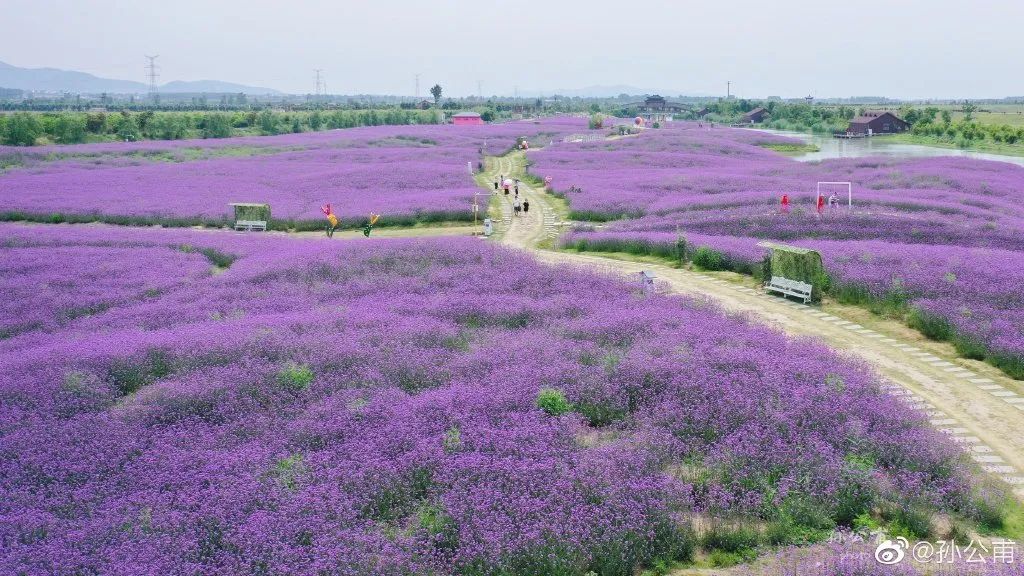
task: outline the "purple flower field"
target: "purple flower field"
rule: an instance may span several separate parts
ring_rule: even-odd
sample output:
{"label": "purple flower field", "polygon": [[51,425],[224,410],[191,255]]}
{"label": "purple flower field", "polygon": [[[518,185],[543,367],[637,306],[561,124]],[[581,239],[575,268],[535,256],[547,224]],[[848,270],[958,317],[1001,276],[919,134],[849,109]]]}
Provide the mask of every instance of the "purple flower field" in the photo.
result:
{"label": "purple flower field", "polygon": [[[1014,377],[1024,378],[1024,317],[1020,313],[1024,290],[1019,271],[1024,264],[1024,213],[1020,209],[1024,169],[1012,164],[951,157],[906,160],[869,158],[800,163],[759,146],[786,140],[776,136],[748,130],[698,128],[695,124],[677,123],[672,127],[614,141],[559,145],[531,153],[534,174],[553,177],[556,193],[565,194],[576,218],[615,221],[598,230],[579,229],[565,239],[565,244],[579,247],[582,241],[591,249],[665,252],[675,245],[678,229],[692,246],[709,246],[744,268],[760,260],[757,242],[767,238],[819,249],[838,292],[880,300],[902,300],[915,308],[916,324],[928,335],[951,339],[970,357],[987,357]],[[814,206],[817,181],[852,181],[854,208],[831,208],[819,218]],[[793,206],[789,213],[780,211],[781,195],[788,194]]]}
{"label": "purple flower field", "polygon": [[736,513],[772,524],[792,510],[813,510],[821,522],[845,524],[868,510],[920,507],[970,514],[975,491],[961,452],[916,413],[880,390],[873,375],[823,349],[725,315],[707,304],[666,296],[640,297],[634,286],[594,273],[545,267],[525,255],[468,239],[329,242],[176,230],[0,224],[3,291],[18,296],[0,314],[0,562],[2,574],[585,574],[631,575],[638,567],[687,556],[693,545],[691,517]]}
{"label": "purple flower field", "polygon": [[0,172],[0,201],[5,219],[62,215],[67,219],[79,220],[92,218],[124,223],[221,224],[232,202],[269,202],[273,217],[278,220],[321,223],[320,204],[332,202],[341,221],[352,224],[366,218],[370,212],[384,214],[384,223],[471,219],[472,196],[478,189],[466,167],[469,161],[475,170],[482,153],[499,155],[512,147],[518,135],[535,139],[554,138],[566,131],[578,131],[585,121],[573,118],[555,118],[536,123],[524,122],[463,127],[440,125],[371,127],[268,137],[43,147],[39,150],[0,148],[0,154],[28,154],[27,166]]}

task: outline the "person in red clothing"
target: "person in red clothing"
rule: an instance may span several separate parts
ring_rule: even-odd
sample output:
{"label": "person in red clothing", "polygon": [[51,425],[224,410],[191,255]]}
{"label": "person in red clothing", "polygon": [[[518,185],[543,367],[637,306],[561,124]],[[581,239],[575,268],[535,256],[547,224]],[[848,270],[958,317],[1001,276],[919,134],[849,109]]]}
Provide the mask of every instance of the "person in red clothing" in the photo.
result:
{"label": "person in red clothing", "polygon": [[326,233],[328,238],[332,237],[334,232],[338,225],[338,220],[336,216],[333,212],[332,206],[329,203],[322,206],[321,209],[328,221],[326,228]]}
{"label": "person in red clothing", "polygon": [[781,201],[781,208],[783,213],[788,213],[790,206],[790,202],[788,194],[783,194]]}
{"label": "person in red clothing", "polygon": [[823,195],[819,194],[817,198],[816,206],[817,212],[819,216],[824,212],[825,200]]}

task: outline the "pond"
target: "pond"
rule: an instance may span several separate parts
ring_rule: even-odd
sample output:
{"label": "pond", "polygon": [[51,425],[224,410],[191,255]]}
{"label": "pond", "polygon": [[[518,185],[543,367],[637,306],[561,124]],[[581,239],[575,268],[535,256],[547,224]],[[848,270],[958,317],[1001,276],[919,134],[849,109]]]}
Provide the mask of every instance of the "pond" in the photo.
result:
{"label": "pond", "polygon": [[827,136],[788,131],[765,129],[757,129],[764,132],[796,138],[817,146],[820,151],[793,156],[797,161],[818,161],[833,158],[843,158],[877,156],[883,156],[903,158],[911,158],[941,156],[960,156],[986,160],[1006,162],[1024,166],[1024,157],[1013,156],[950,148],[944,148],[912,144],[897,143],[884,136],[856,139],[843,139]]}

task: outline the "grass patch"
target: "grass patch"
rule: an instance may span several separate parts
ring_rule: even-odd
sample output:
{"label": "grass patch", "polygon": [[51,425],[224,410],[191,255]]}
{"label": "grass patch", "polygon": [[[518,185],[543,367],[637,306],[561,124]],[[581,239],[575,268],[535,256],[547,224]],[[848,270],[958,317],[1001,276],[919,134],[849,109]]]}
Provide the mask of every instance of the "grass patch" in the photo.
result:
{"label": "grass patch", "polygon": [[886,136],[887,140],[900,143],[921,145],[940,148],[955,149],[963,149],[1010,156],[1024,156],[1024,143],[1008,144],[995,142],[991,140],[963,140],[951,141],[947,139],[933,136],[906,134]]}
{"label": "grass patch", "polygon": [[820,151],[820,147],[814,144],[806,143],[764,143],[758,145],[764,148],[772,150],[788,156],[797,156]]}
{"label": "grass patch", "polygon": [[288,363],[277,372],[275,379],[279,386],[289,391],[298,392],[308,390],[315,376],[312,370],[309,366],[302,364]]}

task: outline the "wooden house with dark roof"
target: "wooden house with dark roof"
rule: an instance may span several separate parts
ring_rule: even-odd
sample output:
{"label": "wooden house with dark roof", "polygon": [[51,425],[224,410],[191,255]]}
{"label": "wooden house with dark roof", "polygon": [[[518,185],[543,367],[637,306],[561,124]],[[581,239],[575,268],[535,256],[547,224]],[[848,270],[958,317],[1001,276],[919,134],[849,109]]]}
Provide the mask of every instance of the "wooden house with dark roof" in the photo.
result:
{"label": "wooden house with dark roof", "polygon": [[764,121],[768,115],[768,113],[766,109],[762,107],[757,107],[744,114],[740,119],[738,123],[740,125],[758,124]]}
{"label": "wooden house with dark roof", "polygon": [[887,111],[866,111],[865,113],[850,120],[846,134],[854,136],[867,136],[879,134],[895,134],[906,132],[910,127],[909,123],[899,118],[892,113]]}

